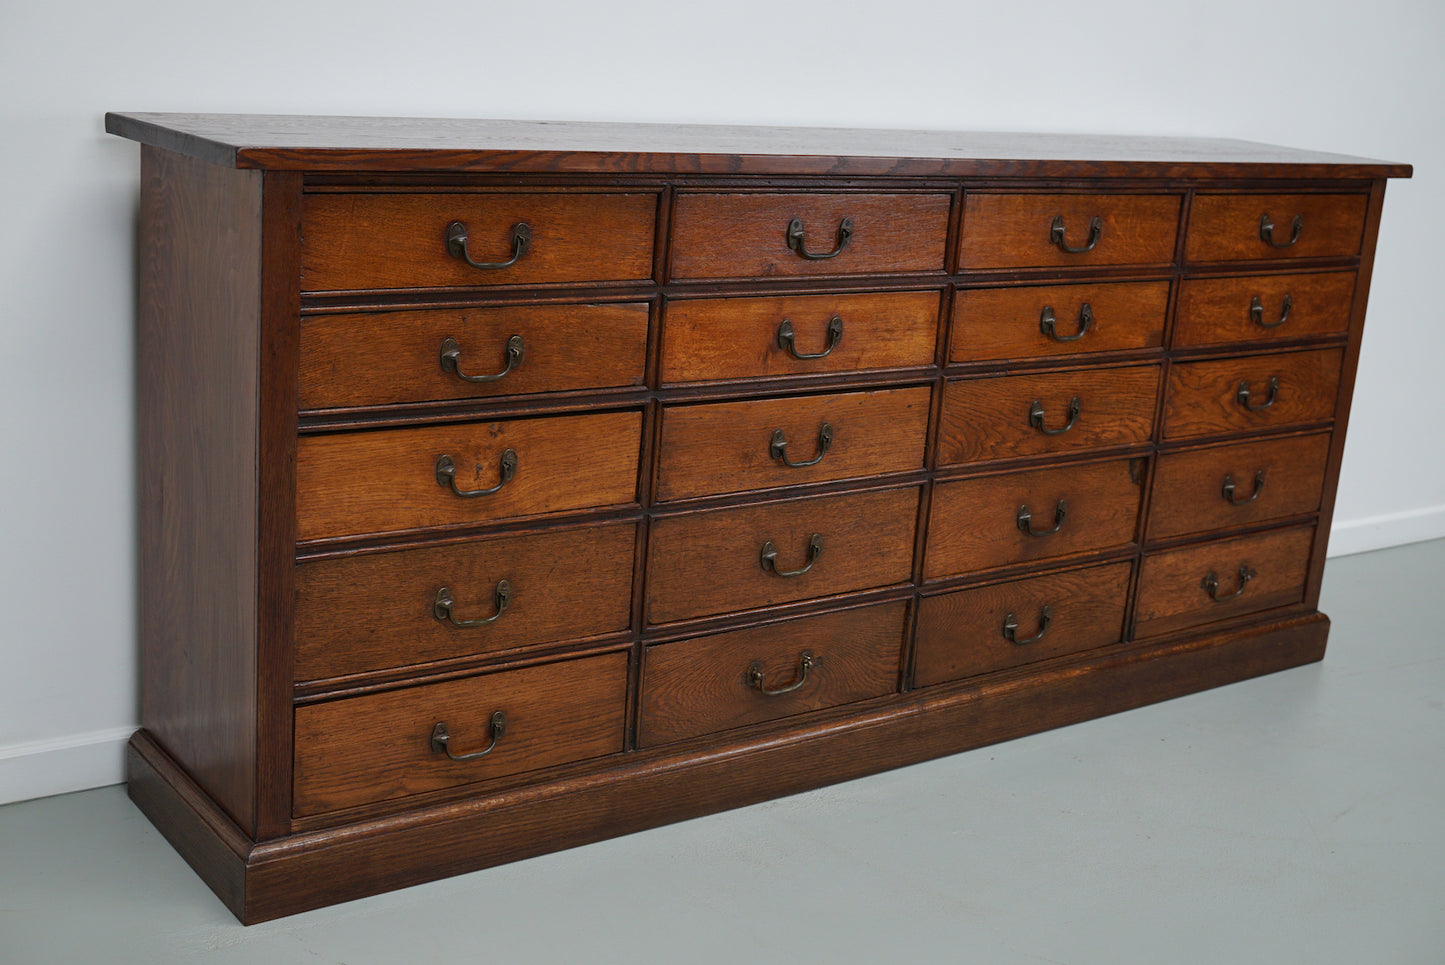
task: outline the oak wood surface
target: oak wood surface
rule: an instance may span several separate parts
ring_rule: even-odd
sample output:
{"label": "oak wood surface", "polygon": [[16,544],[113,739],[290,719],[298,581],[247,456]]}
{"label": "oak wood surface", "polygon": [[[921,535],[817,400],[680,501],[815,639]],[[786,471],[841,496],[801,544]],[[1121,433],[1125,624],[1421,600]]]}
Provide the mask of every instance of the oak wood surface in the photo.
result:
{"label": "oak wood surface", "polygon": [[[959,290],[953,304],[949,357],[950,362],[1014,359],[1158,348],[1162,345],[1170,287],[1167,281],[1057,285]],[[1054,320],[1050,328],[1058,337],[1048,335],[1042,322],[1046,312]]]}
{"label": "oak wood surface", "polygon": [[[1355,277],[1354,271],[1307,274],[1265,275],[1219,278],[1188,278],[1181,281],[1173,344],[1176,348],[1343,334],[1348,327]],[[1257,298],[1262,311],[1251,311]]]}
{"label": "oak wood surface", "polygon": [[[1312,194],[1281,195],[1197,193],[1192,202],[1185,252],[1187,262],[1286,260],[1353,256],[1359,254],[1367,203],[1367,194]],[[1272,222],[1274,246],[1261,237],[1261,218],[1267,214]],[[1293,237],[1293,219],[1298,216],[1303,219],[1298,241],[1281,248]]]}
{"label": "oak wood surface", "polygon": [[[1324,350],[1176,363],[1171,367],[1164,405],[1163,436],[1168,439],[1246,431],[1325,421],[1334,415],[1342,358],[1341,349]],[[1276,380],[1278,387],[1273,404],[1253,412],[1238,400],[1240,386],[1247,383],[1250,405],[1263,406],[1269,401],[1271,379]]]}
{"label": "oak wood surface", "polygon": [[[1175,194],[1045,194],[972,191],[966,193],[959,257],[959,270],[1026,267],[1096,267],[1112,265],[1166,265],[1172,262],[1180,217],[1181,195]],[[1051,228],[1056,217],[1062,217],[1068,246],[1084,247],[1090,235],[1090,223],[1095,217],[1102,219],[1102,229],[1092,250],[1070,254],[1051,241]]]}

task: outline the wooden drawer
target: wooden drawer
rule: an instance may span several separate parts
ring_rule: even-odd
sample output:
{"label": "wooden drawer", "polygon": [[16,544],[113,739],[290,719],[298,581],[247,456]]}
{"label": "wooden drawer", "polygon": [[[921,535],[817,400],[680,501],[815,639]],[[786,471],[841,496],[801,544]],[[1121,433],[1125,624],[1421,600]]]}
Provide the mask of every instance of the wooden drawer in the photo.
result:
{"label": "wooden drawer", "polygon": [[872,274],[943,271],[951,198],[948,193],[679,193],[673,215],[671,253],[672,279],[747,278],[778,276]]}
{"label": "wooden drawer", "polygon": [[655,745],[890,694],[896,691],[906,603],[896,602],[647,647],[644,663],[638,745]]}
{"label": "wooden drawer", "polygon": [[[302,540],[403,531],[636,502],[641,417],[639,412],[618,412],[375,431],[302,436],[297,447],[297,498],[298,538]],[[489,495],[466,497],[456,494],[499,487]],[[515,470],[507,477],[508,451]],[[445,470],[448,459],[454,470],[448,477]]]}
{"label": "wooden drawer", "polygon": [[[638,281],[651,279],[657,197],[654,193],[530,192],[420,192],[391,194],[331,193],[304,195],[302,207],[301,280],[302,291],[530,285],[604,281]],[[517,257],[506,267],[476,268],[463,261],[461,245],[449,242],[453,223],[464,225],[465,251],[474,262],[496,265]],[[531,237],[524,245],[518,242],[518,225],[525,225]]]}
{"label": "wooden drawer", "polygon": [[628,630],[630,621],[636,525],[623,523],[302,562],[297,568],[295,624],[296,652],[292,671],[299,682],[489,653]]}
{"label": "wooden drawer", "polygon": [[1148,530],[1151,541],[1315,512],[1320,507],[1330,440],[1328,433],[1159,455],[1156,467]]}
{"label": "wooden drawer", "polygon": [[1308,526],[1224,540],[1146,555],[1142,564],[1136,611],[1136,636],[1152,635],[1302,601],[1315,530]]}
{"label": "wooden drawer", "polygon": [[1118,643],[1122,636],[1131,565],[1127,562],[1030,578],[924,598],[920,604],[915,643],[914,685],[925,686],[969,677]]}
{"label": "wooden drawer", "polygon": [[665,309],[662,340],[661,381],[671,383],[798,376],[923,367],[933,365],[940,304],[938,291],[669,300]]}
{"label": "wooden drawer", "polygon": [[1051,194],[970,192],[966,195],[959,270],[1002,268],[1125,265],[1166,265],[1173,262],[1182,200],[1177,194]]}
{"label": "wooden drawer", "polygon": [[912,388],[699,405],[664,406],[659,461],[658,499],[667,500],[923,469],[930,394],[929,387]]}
{"label": "wooden drawer", "polygon": [[[657,624],[902,583],[910,579],[919,493],[917,487],[834,496],[806,498],[657,518],[651,529],[647,583],[647,622]],[[772,563],[763,563],[768,547],[776,553]],[[796,576],[781,575],[805,569]]]}
{"label": "wooden drawer", "polygon": [[1015,564],[1125,546],[1135,542],[1145,461],[1139,458],[1039,469],[942,482],[935,486],[927,537],[925,579],[938,579]]}
{"label": "wooden drawer", "polygon": [[644,303],[505,307],[308,316],[302,319],[300,334],[300,408],[305,409],[375,405],[643,385],[649,309]]}
{"label": "wooden drawer", "polygon": [[1353,271],[1316,274],[1264,275],[1226,278],[1193,278],[1182,281],[1173,344],[1177,347],[1185,347],[1344,334],[1348,330],[1355,278]]}
{"label": "wooden drawer", "polygon": [[1160,373],[1159,365],[990,377],[948,381],[945,389],[938,461],[942,465],[1143,443],[1152,436]]}
{"label": "wooden drawer", "polygon": [[1169,282],[1154,282],[1034,286],[1015,288],[960,290],[955,297],[949,355],[950,362],[1015,359],[1158,348],[1162,345],[1169,295]]}
{"label": "wooden drawer", "polygon": [[1360,251],[1368,196],[1361,194],[1197,194],[1192,202],[1186,245],[1187,262],[1245,261],[1285,259],[1354,257]]}
{"label": "wooden drawer", "polygon": [[[451,787],[618,752],[623,749],[627,683],[627,654],[623,651],[297,707],[295,711],[294,815],[304,816]],[[451,761],[446,751],[459,756],[483,751],[497,732],[492,723],[497,713],[505,715],[492,752],[471,760]],[[433,740],[437,725],[444,724],[448,739],[444,747]]]}
{"label": "wooden drawer", "polygon": [[1331,420],[1334,416],[1343,350],[1326,350],[1173,364],[1166,393],[1163,432],[1164,438],[1178,438],[1263,429]]}

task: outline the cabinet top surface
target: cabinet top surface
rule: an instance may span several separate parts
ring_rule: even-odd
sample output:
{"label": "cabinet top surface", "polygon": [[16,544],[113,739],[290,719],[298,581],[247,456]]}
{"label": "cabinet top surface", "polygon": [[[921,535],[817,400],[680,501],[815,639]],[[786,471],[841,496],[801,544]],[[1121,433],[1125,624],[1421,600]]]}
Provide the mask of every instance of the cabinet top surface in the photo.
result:
{"label": "cabinet top surface", "polygon": [[245,168],[317,171],[648,174],[969,177],[1409,177],[1410,165],[1228,139],[692,125],[280,115],[150,113],[108,113],[105,127],[110,133],[217,164]]}

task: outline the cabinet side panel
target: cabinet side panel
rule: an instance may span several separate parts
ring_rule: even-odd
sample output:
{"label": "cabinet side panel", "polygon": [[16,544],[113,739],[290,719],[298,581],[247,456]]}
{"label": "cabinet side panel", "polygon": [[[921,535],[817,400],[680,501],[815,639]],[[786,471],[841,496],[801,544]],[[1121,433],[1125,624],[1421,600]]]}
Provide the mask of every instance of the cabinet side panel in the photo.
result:
{"label": "cabinet side panel", "polygon": [[142,153],[142,188],[139,224],[138,389],[141,699],[141,723],[243,829],[254,829],[256,782],[256,691],[258,363],[261,227],[261,174],[227,169],[146,146]]}

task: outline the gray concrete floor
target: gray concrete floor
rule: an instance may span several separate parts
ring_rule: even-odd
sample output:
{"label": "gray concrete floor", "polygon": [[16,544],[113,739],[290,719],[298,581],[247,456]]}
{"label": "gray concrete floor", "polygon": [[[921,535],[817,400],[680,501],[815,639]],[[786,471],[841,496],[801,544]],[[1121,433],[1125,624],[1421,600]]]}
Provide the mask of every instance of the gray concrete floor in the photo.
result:
{"label": "gray concrete floor", "polygon": [[342,963],[463,962],[560,963],[960,962],[1128,965],[1132,963],[1445,963],[1445,658],[1439,621],[1445,540],[1331,561],[1321,607],[1335,620],[1327,657],[1314,665],[820,791],[248,928],[239,925],[115,787],[0,807],[0,963]]}

